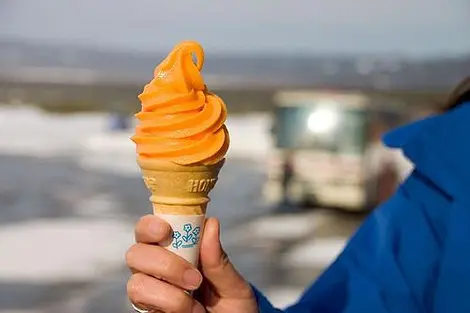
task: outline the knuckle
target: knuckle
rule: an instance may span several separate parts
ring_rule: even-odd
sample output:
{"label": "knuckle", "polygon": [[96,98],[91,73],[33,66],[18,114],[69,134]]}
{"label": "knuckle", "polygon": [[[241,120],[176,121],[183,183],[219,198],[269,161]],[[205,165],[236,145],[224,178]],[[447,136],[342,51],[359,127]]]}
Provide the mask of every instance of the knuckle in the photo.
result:
{"label": "knuckle", "polygon": [[193,301],[189,296],[189,295],[184,292],[180,290],[179,291],[172,299],[173,303],[172,310],[172,312],[191,312],[192,304],[193,306]]}
{"label": "knuckle", "polygon": [[140,249],[140,245],[138,244],[134,244],[128,249],[125,255],[126,264],[131,268],[135,267],[135,266],[138,262],[138,252]]}
{"label": "knuckle", "polygon": [[[171,276],[175,273],[176,269],[176,263],[171,260],[172,259],[170,254],[168,253],[162,253],[160,257],[159,256],[158,261],[160,264],[160,268],[162,272],[163,273]],[[165,252],[167,251],[162,251]]]}
{"label": "knuckle", "polygon": [[239,298],[244,299],[253,299],[255,296],[253,290],[248,284],[244,283],[242,285],[238,287],[239,293]]}
{"label": "knuckle", "polygon": [[140,304],[144,302],[146,289],[145,286],[145,282],[144,278],[140,275],[138,274],[134,274],[136,275],[132,275],[127,284],[127,293],[129,298],[133,303]]}
{"label": "knuckle", "polygon": [[229,265],[230,267],[231,263],[230,259],[228,255],[225,251],[226,250],[222,250],[221,256],[220,257],[220,261],[219,265],[221,269],[226,269]]}
{"label": "knuckle", "polygon": [[185,263],[179,259],[179,257],[164,249],[163,247],[158,250],[158,255],[154,259],[156,263],[153,271],[152,276],[162,279],[171,283],[177,286],[183,286],[183,276],[187,268],[189,268],[189,263],[187,267]]}
{"label": "knuckle", "polygon": [[222,264],[225,268],[229,263],[230,265],[230,260],[228,254],[224,251],[226,250],[222,250],[221,260],[222,262]]}

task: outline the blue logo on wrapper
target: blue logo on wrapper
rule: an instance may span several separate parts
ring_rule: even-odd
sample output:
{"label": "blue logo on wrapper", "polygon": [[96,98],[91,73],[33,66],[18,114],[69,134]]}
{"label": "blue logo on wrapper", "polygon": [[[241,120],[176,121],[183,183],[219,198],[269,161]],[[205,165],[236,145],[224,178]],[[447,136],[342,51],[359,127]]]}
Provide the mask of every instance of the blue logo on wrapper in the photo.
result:
{"label": "blue logo on wrapper", "polygon": [[199,226],[195,227],[189,223],[184,225],[182,231],[173,231],[173,238],[172,247],[176,249],[185,248],[192,248],[198,244],[200,237],[199,237],[201,228]]}

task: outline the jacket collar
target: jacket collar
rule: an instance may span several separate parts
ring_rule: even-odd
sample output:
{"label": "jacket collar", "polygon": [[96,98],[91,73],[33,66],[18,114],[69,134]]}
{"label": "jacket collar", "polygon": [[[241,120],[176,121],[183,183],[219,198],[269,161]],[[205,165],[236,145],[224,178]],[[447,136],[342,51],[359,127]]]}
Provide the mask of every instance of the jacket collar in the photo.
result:
{"label": "jacket collar", "polygon": [[382,140],[387,147],[401,149],[406,157],[414,164],[416,170],[428,178],[451,197],[466,197],[470,201],[470,101],[451,111],[438,115],[432,116],[398,128],[386,134]]}

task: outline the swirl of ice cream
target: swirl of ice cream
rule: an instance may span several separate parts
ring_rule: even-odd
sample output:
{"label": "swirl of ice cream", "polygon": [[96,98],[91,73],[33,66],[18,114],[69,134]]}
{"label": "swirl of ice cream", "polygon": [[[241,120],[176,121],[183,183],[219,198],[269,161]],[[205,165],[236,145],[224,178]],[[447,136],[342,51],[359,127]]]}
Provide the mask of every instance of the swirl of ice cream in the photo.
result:
{"label": "swirl of ice cream", "polygon": [[227,111],[224,102],[216,95],[208,91],[201,73],[204,61],[204,51],[199,43],[191,41],[186,41],[177,45],[160,65],[155,68],[153,80],[145,86],[143,92],[139,96],[142,106],[141,112],[137,113],[135,117],[139,120],[135,134],[131,139],[136,143],[138,157],[170,161],[179,165],[214,164],[222,160],[227,152],[229,145],[229,135],[225,123],[227,116]]}

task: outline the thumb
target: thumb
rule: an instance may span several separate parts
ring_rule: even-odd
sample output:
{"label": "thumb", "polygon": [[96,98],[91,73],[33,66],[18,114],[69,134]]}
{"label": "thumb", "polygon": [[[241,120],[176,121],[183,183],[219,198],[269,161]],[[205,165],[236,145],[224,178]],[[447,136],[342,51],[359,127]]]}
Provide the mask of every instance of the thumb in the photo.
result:
{"label": "thumb", "polygon": [[246,298],[252,296],[252,289],[235,268],[224,251],[220,241],[220,222],[215,218],[210,218],[206,220],[203,236],[201,242],[201,247],[200,264],[203,275],[207,281],[220,298]]}

